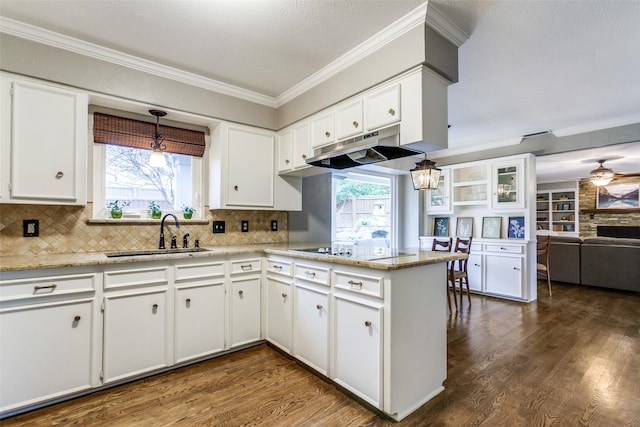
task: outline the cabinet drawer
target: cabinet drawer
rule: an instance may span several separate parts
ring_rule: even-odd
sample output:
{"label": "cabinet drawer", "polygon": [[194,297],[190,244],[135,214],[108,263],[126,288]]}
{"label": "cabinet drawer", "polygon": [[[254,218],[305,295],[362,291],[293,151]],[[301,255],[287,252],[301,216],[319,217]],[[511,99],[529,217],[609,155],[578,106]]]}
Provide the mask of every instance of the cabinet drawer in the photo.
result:
{"label": "cabinet drawer", "polygon": [[133,287],[157,285],[168,285],[168,267],[156,267],[154,268],[150,268],[130,270],[108,271],[104,273],[104,289],[106,290],[123,288],[128,287]]}
{"label": "cabinet drawer", "polygon": [[470,249],[471,253],[482,252],[483,248],[483,244],[479,243],[472,242],[471,247]]}
{"label": "cabinet drawer", "polygon": [[278,274],[289,276],[291,276],[292,271],[290,262],[285,262],[271,259],[267,259],[267,271]]}
{"label": "cabinet drawer", "polygon": [[496,244],[485,244],[485,251],[490,252],[506,253],[519,254],[524,254],[524,246],[520,245]]}
{"label": "cabinet drawer", "polygon": [[175,268],[175,281],[191,280],[204,279],[218,277],[223,277],[225,274],[225,267],[224,262],[213,262],[209,263],[203,263],[184,265],[177,265]]}
{"label": "cabinet drawer", "polygon": [[383,297],[383,284],[384,278],[377,276],[368,276],[335,270],[334,273],[334,284],[335,288],[341,289],[368,295],[379,297]]}
{"label": "cabinet drawer", "polygon": [[230,275],[243,273],[254,272],[261,273],[261,259],[253,259],[233,261],[230,264]]}
{"label": "cabinet drawer", "polygon": [[308,281],[319,284],[325,285],[329,286],[329,269],[325,268],[301,264],[296,264],[295,269],[295,277],[302,280]]}
{"label": "cabinet drawer", "polygon": [[96,285],[96,273],[88,273],[90,274],[59,276],[55,276],[26,279],[0,281],[0,301],[4,301],[29,298],[33,298],[74,293],[95,291]]}

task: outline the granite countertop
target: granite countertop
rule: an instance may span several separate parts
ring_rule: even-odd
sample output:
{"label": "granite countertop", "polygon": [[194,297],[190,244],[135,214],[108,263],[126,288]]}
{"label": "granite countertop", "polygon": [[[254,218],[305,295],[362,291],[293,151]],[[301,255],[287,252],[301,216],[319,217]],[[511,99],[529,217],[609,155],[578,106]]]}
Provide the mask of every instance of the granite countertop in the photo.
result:
{"label": "granite countertop", "polygon": [[466,254],[460,254],[425,251],[417,249],[404,249],[400,250],[404,255],[389,257],[389,253],[382,252],[377,254],[356,252],[350,257],[337,256],[321,253],[300,252],[295,250],[323,245],[303,244],[275,244],[271,243],[229,246],[208,247],[199,252],[170,252],[162,254],[149,254],[130,256],[119,256],[113,257],[107,256],[108,252],[67,253],[35,255],[5,256],[0,257],[0,272],[38,269],[118,264],[167,260],[198,258],[256,253],[260,255],[269,254],[319,261],[384,270],[395,270],[465,258]]}

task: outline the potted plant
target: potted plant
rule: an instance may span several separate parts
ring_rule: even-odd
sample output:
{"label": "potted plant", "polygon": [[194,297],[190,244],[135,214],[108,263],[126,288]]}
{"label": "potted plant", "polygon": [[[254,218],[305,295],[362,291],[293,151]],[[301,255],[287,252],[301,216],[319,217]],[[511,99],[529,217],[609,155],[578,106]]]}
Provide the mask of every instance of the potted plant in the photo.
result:
{"label": "potted plant", "polygon": [[122,202],[118,200],[114,200],[116,201],[111,202],[108,204],[108,208],[110,208],[111,217],[115,219],[118,219],[122,217],[123,213],[123,208],[129,205],[131,203],[129,202]]}
{"label": "potted plant", "polygon": [[186,219],[191,219],[193,214],[194,211],[195,213],[195,209],[194,208],[189,206],[183,205],[182,208],[183,213],[183,217]]}
{"label": "potted plant", "polygon": [[149,207],[150,213],[153,219],[157,219],[161,218],[162,214],[160,207],[154,200],[149,203]]}

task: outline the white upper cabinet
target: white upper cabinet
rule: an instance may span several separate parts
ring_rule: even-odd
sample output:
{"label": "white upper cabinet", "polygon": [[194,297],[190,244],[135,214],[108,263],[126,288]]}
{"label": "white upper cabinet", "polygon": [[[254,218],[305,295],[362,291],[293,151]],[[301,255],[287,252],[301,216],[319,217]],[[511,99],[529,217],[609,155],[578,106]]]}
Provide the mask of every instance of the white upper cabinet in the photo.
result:
{"label": "white upper cabinet", "polygon": [[338,108],[335,113],[336,136],[338,140],[357,135],[364,132],[363,117],[363,102],[361,98]]}
{"label": "white upper cabinet", "polygon": [[400,84],[393,85],[379,90],[365,97],[365,130],[369,131],[401,121],[400,106]]}
{"label": "white upper cabinet", "polygon": [[277,160],[278,164],[277,168],[279,173],[287,172],[293,169],[293,146],[292,133],[289,129],[279,134],[277,138]]}
{"label": "white upper cabinet", "polygon": [[516,159],[504,162],[496,162],[492,163],[492,207],[495,210],[508,209],[521,209],[525,207],[524,180],[524,173],[525,163],[524,159]]}
{"label": "white upper cabinet", "polygon": [[311,146],[314,148],[329,144],[335,141],[334,122],[334,113],[332,111],[311,120]]}
{"label": "white upper cabinet", "polygon": [[275,152],[275,133],[245,126],[222,123],[214,131],[210,157],[211,166],[210,205],[211,209],[228,208],[273,208],[274,204]]}
{"label": "white upper cabinet", "polygon": [[1,181],[0,200],[5,203],[84,205],[86,201],[87,159],[87,128],[88,104],[87,95],[44,84],[2,76],[1,153]]}
{"label": "white upper cabinet", "polygon": [[309,123],[303,123],[292,128],[293,138],[293,167],[296,169],[310,166],[306,163],[306,159],[312,157],[312,151],[310,143],[309,127]]}

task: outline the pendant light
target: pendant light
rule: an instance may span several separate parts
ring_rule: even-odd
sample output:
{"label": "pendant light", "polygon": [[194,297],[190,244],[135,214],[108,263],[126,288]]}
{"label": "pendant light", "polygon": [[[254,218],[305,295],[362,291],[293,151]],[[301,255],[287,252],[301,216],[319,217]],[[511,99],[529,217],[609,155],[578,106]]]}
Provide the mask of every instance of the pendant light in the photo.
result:
{"label": "pendant light", "polygon": [[163,150],[166,150],[166,146],[167,145],[163,144],[164,138],[159,131],[159,118],[164,117],[167,113],[163,111],[159,110],[153,110],[153,109],[148,112],[156,117],[156,126],[155,131],[152,136],[153,142],[151,143],[151,147],[153,151],[149,159],[149,166],[153,167],[162,168],[166,167],[166,162]]}
{"label": "pendant light", "polygon": [[435,162],[428,160],[425,152],[425,159],[416,163],[416,167],[410,170],[414,188],[416,190],[422,190],[437,189],[441,173],[441,169],[435,168]]}
{"label": "pendant light", "polygon": [[600,164],[598,168],[595,169],[590,172],[590,179],[592,183],[596,186],[606,186],[611,182],[615,175],[612,169],[604,167],[603,164],[606,160],[606,159],[602,160],[596,160]]}

